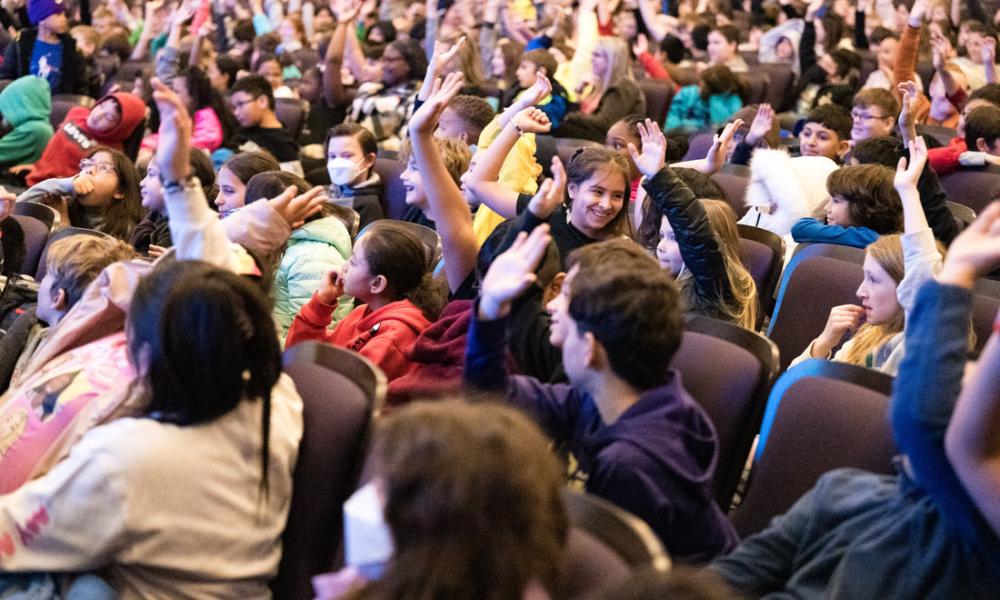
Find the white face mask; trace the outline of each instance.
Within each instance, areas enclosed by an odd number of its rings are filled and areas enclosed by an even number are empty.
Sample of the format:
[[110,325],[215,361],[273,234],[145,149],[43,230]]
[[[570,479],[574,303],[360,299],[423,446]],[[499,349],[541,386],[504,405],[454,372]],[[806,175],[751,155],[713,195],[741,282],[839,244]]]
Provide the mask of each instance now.
[[377,480],[368,483],[357,490],[343,505],[346,564],[357,568],[368,579],[379,579],[385,565],[395,552],[392,535],[384,519],[382,495]]
[[362,170],[359,164],[353,162],[347,158],[337,157],[328,161],[327,166],[329,176],[332,184],[344,186],[356,181],[362,174]]

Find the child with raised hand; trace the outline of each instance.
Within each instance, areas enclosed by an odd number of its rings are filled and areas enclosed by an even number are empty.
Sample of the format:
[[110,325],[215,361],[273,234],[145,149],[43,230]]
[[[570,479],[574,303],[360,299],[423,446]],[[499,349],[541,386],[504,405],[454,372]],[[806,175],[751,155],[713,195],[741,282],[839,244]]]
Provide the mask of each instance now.
[[[740,260],[738,241],[722,234],[724,214],[720,212],[718,230],[703,205],[677,176],[671,167],[665,165],[666,140],[663,134],[651,120],[647,119],[645,126],[639,125],[642,147],[641,155],[634,144],[629,144],[629,150],[636,165],[646,178],[643,186],[650,198],[648,219],[660,216],[660,240],[656,248],[656,255],[661,268],[673,275],[689,310],[722,319],[752,330],[756,327],[757,295],[755,283]],[[722,150],[741,121],[728,124],[715,143]],[[735,230],[735,216],[731,215],[728,229]]]
[[675,284],[637,244],[621,238],[582,247],[569,256],[569,268],[559,295],[547,305],[552,317],[549,340],[563,350],[563,362],[570,384],[549,385],[530,377],[509,374],[506,359],[513,301],[536,280],[535,270],[549,243],[548,228],[542,224],[526,236],[522,231],[508,251],[496,258],[484,278],[466,345],[465,383],[477,389],[504,394],[506,401],[531,415],[557,443],[567,443],[578,463],[588,491],[618,505],[647,522],[664,543],[673,559],[687,563],[702,563],[727,552],[736,542],[736,534],[712,497],[711,484],[718,446],[709,420],[683,388],[670,363],[680,343],[683,316]]
[[[917,184],[927,159],[927,149],[922,137],[910,143],[910,160],[900,159],[894,179],[894,185],[901,199],[904,213],[904,235],[881,237],[868,246],[864,266],[864,280],[857,292],[862,305],[846,305],[834,307],[824,330],[792,364],[811,358],[826,358],[858,365],[895,375],[905,354],[904,337],[907,316],[912,309],[917,291],[928,280],[933,278],[941,267],[941,257],[921,205]],[[833,356],[832,351],[847,333],[852,333],[851,339]]]
[[[341,269],[325,272],[317,292],[295,317],[288,332],[286,348],[307,340],[321,341],[353,350],[375,362],[385,373],[390,381],[408,373],[412,367],[404,355],[420,333],[435,320],[443,305],[443,295],[439,294],[430,273],[430,266],[422,242],[403,225],[386,220],[374,222],[365,234],[356,241],[350,258]],[[366,304],[356,308],[331,331],[327,330],[339,299],[344,293]]]
[[59,213],[61,226],[71,226],[97,230],[127,242],[133,229],[141,219],[141,204],[138,175],[132,161],[119,151],[99,146],[80,162],[78,176],[49,179],[31,187],[18,198],[18,202],[31,202],[49,205]]

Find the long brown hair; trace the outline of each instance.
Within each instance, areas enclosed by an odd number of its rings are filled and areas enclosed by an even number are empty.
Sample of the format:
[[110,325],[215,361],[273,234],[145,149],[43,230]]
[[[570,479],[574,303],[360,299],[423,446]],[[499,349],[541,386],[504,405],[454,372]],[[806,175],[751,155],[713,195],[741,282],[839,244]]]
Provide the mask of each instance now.
[[[575,184],[578,188],[596,173],[603,171],[620,174],[624,183],[624,198],[622,208],[614,218],[604,229],[605,239],[622,235],[629,235],[628,208],[631,190],[631,182],[629,178],[629,165],[623,156],[605,147],[582,148],[573,156],[567,169],[567,184]],[[573,200],[567,195],[565,205],[568,211],[572,210]]]
[[[137,169],[130,159],[123,153],[107,147],[101,146],[90,152],[89,158],[101,152],[108,153],[112,158],[113,166],[118,179],[118,191],[123,196],[103,209],[103,224],[96,229],[122,241],[128,242],[132,230],[142,218],[141,195],[139,185],[140,180]],[[85,209],[80,203],[74,202],[69,205],[69,212],[72,220],[77,222],[77,214],[81,214]]]
[[384,482],[386,522],[392,532],[395,553],[381,578],[344,597],[353,600],[439,600],[520,600],[529,584],[537,582],[556,598],[569,524],[561,496],[562,476],[544,435],[528,418],[511,408],[489,404],[470,405],[460,402],[413,403],[381,423],[374,446],[376,470]]

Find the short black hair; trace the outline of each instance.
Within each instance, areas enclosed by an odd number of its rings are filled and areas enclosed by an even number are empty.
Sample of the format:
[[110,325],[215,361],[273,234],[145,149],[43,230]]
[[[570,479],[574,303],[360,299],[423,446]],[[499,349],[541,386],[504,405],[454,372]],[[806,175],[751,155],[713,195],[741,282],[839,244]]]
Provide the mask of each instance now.
[[892,39],[899,40],[899,34],[885,27],[880,26],[875,28],[869,38],[871,44],[880,44],[887,39]]
[[232,89],[233,93],[244,92],[248,93],[254,100],[264,95],[267,99],[269,109],[273,111],[275,107],[275,102],[271,85],[265,77],[258,75],[248,75],[236,81]]
[[851,155],[861,164],[880,164],[888,167],[895,168],[899,161],[898,149],[901,143],[899,139],[893,136],[887,135],[867,138],[854,145]]
[[853,126],[853,120],[850,113],[845,107],[832,103],[818,106],[810,110],[805,119],[805,123],[816,123],[832,131],[837,134],[841,141],[851,139],[851,130]]
[[691,32],[691,36],[692,42],[695,48],[700,51],[707,51],[708,43],[708,36],[712,29],[707,25],[697,25]]
[[681,39],[668,33],[660,42],[660,51],[667,55],[667,59],[670,63],[675,64],[682,62],[686,54],[686,50]]
[[1000,107],[1000,84],[994,83],[989,83],[971,92],[968,97],[967,103],[976,100],[984,100],[995,106]]
[[982,139],[991,150],[1000,136],[1000,109],[995,106],[989,105],[975,108],[966,118],[965,137],[967,148],[972,151],[978,150],[977,140]]
[[237,79],[238,73],[241,67],[239,62],[235,59],[227,54],[220,54],[216,59],[216,66],[221,73],[228,76],[227,89],[231,89]]

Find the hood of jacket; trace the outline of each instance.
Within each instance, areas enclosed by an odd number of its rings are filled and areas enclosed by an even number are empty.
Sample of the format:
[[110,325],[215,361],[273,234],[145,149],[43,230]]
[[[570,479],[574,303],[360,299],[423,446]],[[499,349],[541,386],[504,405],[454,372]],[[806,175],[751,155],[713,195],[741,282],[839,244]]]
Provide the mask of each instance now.
[[324,243],[335,247],[342,256],[346,257],[350,256],[352,247],[350,235],[343,223],[335,217],[325,217],[307,223],[291,232],[288,242],[289,247],[299,243],[308,242]]
[[608,443],[627,443],[644,453],[659,464],[666,470],[677,474],[694,485],[710,487],[716,466],[718,450],[717,436],[709,418],[684,389],[679,372],[673,371],[668,384],[647,391],[609,427],[604,428],[602,436],[607,438]]
[[793,225],[801,218],[813,216],[815,211],[822,210],[829,198],[825,182],[830,173],[839,167],[831,160],[824,157],[791,157],[785,149],[759,149],[754,152],[750,165],[752,173],[745,202],[750,209],[763,208],[749,211],[739,222],[769,230],[781,237],[789,234]]
[[368,330],[378,325],[382,328],[386,327],[386,322],[394,322],[408,327],[418,334],[428,328],[432,324],[424,315],[421,310],[408,300],[401,300],[387,305],[364,316],[357,326],[359,330]]
[[51,94],[47,80],[34,76],[26,76],[16,80],[7,86],[0,94],[0,111],[9,123],[15,128],[29,121],[43,121],[48,123],[52,108],[51,101]]

